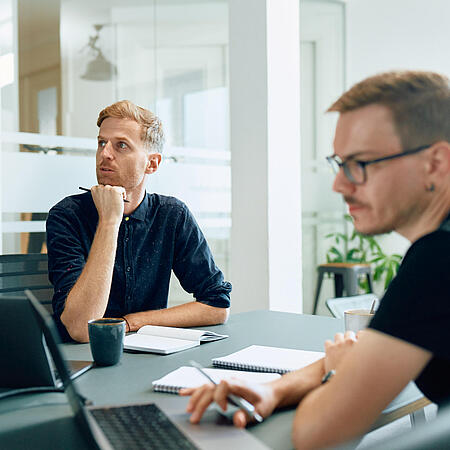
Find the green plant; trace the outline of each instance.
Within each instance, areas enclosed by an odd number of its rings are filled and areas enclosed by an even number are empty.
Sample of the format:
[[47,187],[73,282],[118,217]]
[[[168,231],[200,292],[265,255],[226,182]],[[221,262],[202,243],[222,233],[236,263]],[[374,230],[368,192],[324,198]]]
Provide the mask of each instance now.
[[[334,232],[326,235],[325,237],[333,240],[333,245],[327,250],[326,257],[328,263],[346,262],[349,263],[370,263],[374,270],[373,281],[378,281],[384,279],[384,289],[386,289],[398,270],[402,257],[400,254],[393,254],[389,255],[384,253],[381,247],[373,236],[364,235],[356,231],[353,227],[353,222],[351,216],[345,214],[344,219],[351,224],[352,229],[351,233]],[[360,286],[367,291],[368,289],[367,282],[365,279],[364,282],[360,282]]]

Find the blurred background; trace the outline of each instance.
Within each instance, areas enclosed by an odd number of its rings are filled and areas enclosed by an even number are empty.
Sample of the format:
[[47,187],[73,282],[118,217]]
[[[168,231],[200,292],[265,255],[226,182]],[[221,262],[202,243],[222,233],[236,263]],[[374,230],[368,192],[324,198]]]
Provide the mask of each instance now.
[[[186,202],[206,235],[218,265],[233,284],[232,310],[271,309],[311,313],[318,264],[323,263],[331,244],[325,236],[334,232],[350,233],[342,199],[330,191],[333,177],[326,165],[325,156],[333,153],[332,142],[336,117],[323,111],[351,84],[377,72],[395,69],[425,69],[450,74],[450,60],[447,49],[450,43],[450,3],[446,0],[301,0],[81,0],[0,0],[0,165],[0,254],[45,252],[45,220],[49,208],[64,197],[78,192],[78,187],[95,185],[96,118],[100,110],[119,99],[128,99],[156,113],[162,120],[168,137],[161,169],[149,178],[148,190],[177,197]],[[389,252],[404,252],[409,244],[397,235],[382,236],[380,243]],[[173,278],[170,293],[171,305],[190,300]],[[323,296],[333,296],[331,281],[323,287]]]

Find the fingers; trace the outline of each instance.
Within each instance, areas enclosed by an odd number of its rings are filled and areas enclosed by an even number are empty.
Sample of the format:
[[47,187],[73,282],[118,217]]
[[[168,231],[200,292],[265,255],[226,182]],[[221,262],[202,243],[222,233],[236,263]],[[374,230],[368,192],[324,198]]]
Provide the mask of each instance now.
[[228,383],[224,380],[222,380],[216,388],[214,392],[213,400],[220,406],[223,411],[227,411],[227,403],[228,405],[227,395],[229,394],[230,390]]
[[233,384],[228,383],[229,391],[234,394],[245,399],[254,405],[261,401],[261,395],[255,391],[255,385],[249,386],[245,381],[238,379],[233,379]]
[[[348,340],[356,341],[356,337],[354,332],[352,331],[347,331],[343,334],[344,333],[336,333],[334,338],[334,342],[335,344],[342,343]],[[328,342],[328,343],[332,344],[333,342],[329,340],[327,340],[325,344]]]
[[356,337],[354,331],[346,331],[344,335],[344,339],[347,340],[349,340],[356,341]]
[[[190,421],[193,423],[198,423],[208,407],[212,402],[216,402],[223,411],[227,411],[228,401],[228,395],[232,393],[244,398],[251,403],[254,404],[261,401],[261,395],[248,387],[245,383],[233,380],[233,385],[223,379],[218,385],[208,384],[202,386],[198,388],[193,388],[183,389],[178,392],[182,396],[192,395],[185,410],[191,414]],[[234,424],[238,427],[245,427],[250,419],[245,412],[241,410],[235,413],[233,417]]]
[[178,391],[178,395],[183,396],[188,396],[192,395],[196,388],[183,388]]
[[99,195],[101,194],[105,195],[109,195],[113,196],[119,194],[124,200],[126,197],[126,193],[125,188],[121,186],[101,185],[96,185],[91,188],[91,193]]
[[124,188],[120,186],[100,185],[91,187],[91,194],[99,216],[99,223],[116,224],[120,223],[123,217],[124,205],[124,197],[126,196],[126,192]]
[[233,416],[233,423],[236,427],[241,428],[245,428],[247,424],[247,416],[245,412],[241,410],[238,410]]
[[212,402],[215,388],[215,386],[211,384],[206,384],[198,388],[194,389],[191,397],[186,409],[187,412],[192,414],[190,418],[191,423],[198,423],[205,411]]

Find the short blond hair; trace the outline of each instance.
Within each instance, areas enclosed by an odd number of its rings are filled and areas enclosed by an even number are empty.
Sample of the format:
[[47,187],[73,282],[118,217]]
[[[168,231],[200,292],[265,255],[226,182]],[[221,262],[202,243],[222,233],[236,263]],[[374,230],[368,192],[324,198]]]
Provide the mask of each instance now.
[[161,121],[155,114],[148,110],[138,106],[128,100],[121,100],[103,109],[99,114],[97,121],[97,126],[100,127],[102,122],[108,117],[123,119],[127,119],[135,121],[141,126],[142,132],[141,138],[146,148],[147,148],[152,152],[162,152],[165,138]]
[[357,83],[332,104],[328,110],[343,113],[351,111],[373,104],[379,104],[387,107],[391,112],[396,130],[405,149],[418,146],[431,144],[440,140],[450,142],[450,85],[449,78],[438,73],[421,71],[393,71],[375,75]]

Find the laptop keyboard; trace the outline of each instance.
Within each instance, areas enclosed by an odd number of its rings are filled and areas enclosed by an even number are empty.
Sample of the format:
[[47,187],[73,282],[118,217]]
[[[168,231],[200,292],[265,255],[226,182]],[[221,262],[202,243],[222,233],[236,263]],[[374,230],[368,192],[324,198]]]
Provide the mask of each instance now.
[[145,404],[143,405],[135,405],[107,408],[89,410],[108,439],[114,449],[152,449],[171,450],[198,449],[170,420],[155,404]]

